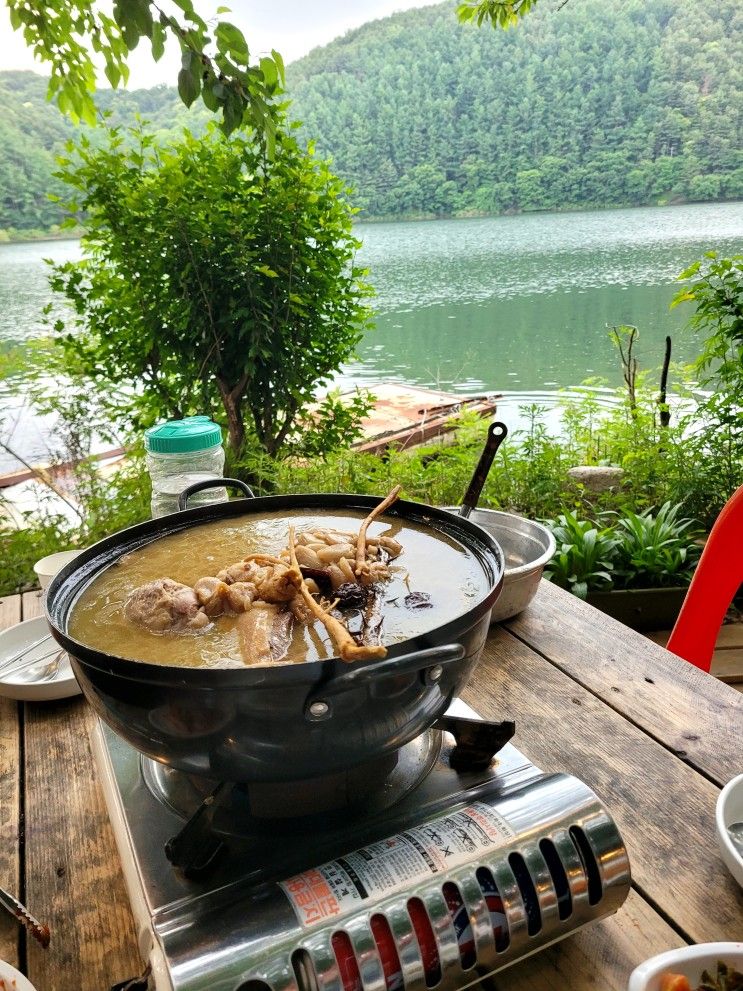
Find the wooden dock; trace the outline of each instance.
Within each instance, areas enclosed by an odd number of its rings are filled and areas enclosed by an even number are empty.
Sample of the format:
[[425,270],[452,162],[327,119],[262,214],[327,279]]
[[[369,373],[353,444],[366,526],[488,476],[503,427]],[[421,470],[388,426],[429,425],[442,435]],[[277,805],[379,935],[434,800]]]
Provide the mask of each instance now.
[[410,448],[439,438],[455,429],[456,417],[465,411],[471,411],[484,418],[495,414],[500,393],[473,396],[459,395],[425,388],[394,383],[382,383],[371,388],[375,398],[375,404],[369,415],[362,422],[362,438],[353,445],[355,450],[367,453],[382,452],[387,446],[401,449]]

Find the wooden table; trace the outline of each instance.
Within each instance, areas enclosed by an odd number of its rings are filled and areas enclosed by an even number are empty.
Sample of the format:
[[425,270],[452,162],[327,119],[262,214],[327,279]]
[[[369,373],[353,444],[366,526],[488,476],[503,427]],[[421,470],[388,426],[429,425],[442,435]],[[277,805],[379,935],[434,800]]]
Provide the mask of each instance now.
[[[628,974],[638,962],[658,952],[690,942],[743,939],[743,895],[718,856],[714,833],[714,807],[721,785],[743,769],[743,695],[545,582],[531,607],[519,617],[491,633],[478,671],[463,698],[484,717],[516,719],[516,745],[541,768],[574,772],[599,793],[615,816],[629,850],[634,881],[630,896],[618,914],[503,972],[488,983],[499,991],[625,991]],[[89,737],[92,716],[81,698],[61,702],[22,705],[0,698],[0,884],[14,892],[52,929],[52,944],[45,952],[4,915],[0,919],[0,956],[26,972],[39,991],[102,991],[142,970],[120,865],[91,756]],[[40,613],[38,593],[0,600],[0,627]]]

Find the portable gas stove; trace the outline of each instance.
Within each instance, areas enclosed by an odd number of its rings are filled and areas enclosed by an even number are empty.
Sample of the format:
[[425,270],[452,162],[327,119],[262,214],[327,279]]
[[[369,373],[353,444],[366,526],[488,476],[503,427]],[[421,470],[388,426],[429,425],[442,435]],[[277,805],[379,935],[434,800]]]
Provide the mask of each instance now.
[[116,987],[187,991],[449,991],[465,987],[617,910],[629,892],[630,874],[627,854],[615,823],[594,793],[574,776],[542,773],[509,743],[514,723],[488,724],[457,699],[441,722],[385,760],[344,774],[288,785],[233,785],[190,777],[144,758],[99,722],[95,753],[134,911],[146,976]]

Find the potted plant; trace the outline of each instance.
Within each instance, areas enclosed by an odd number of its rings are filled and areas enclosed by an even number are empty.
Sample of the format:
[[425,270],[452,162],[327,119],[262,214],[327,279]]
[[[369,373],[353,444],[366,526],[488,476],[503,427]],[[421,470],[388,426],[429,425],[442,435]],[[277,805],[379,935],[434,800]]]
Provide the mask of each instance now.
[[577,519],[571,512],[548,524],[556,539],[558,549],[544,576],[570,590],[601,610],[636,630],[645,631],[671,628],[675,622],[701,550],[692,520],[680,517],[681,506],[666,503],[656,512],[650,510],[640,513],[628,511],[605,526]]

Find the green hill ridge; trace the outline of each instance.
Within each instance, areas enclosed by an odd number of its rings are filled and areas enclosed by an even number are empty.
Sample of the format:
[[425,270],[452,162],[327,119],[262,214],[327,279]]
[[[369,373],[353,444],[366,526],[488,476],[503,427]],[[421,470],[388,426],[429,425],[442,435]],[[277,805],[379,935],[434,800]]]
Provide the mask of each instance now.
[[680,200],[734,199],[743,196],[743,3],[727,0],[705,7],[694,0],[572,0],[560,10],[546,0],[515,29],[506,32],[456,23],[450,3],[412,10],[361,27],[290,66],[288,82],[298,116],[323,151],[333,154],[335,170],[357,189],[357,203],[371,216],[441,215],[647,204]]
[[[743,198],[743,5],[737,0],[721,0],[706,9],[695,0],[572,0],[559,12],[546,1],[509,33],[457,23],[452,3],[415,9],[364,25],[288,66],[288,83],[293,115],[304,122],[303,133],[334,159],[334,169],[351,184],[363,219],[461,215]],[[54,157],[77,129],[45,99],[45,79],[32,73],[1,72],[0,85],[0,235],[49,228],[61,219],[59,207],[46,199],[46,191],[57,192]],[[172,87],[126,92],[100,91],[98,105],[112,111],[114,124],[130,123],[137,112],[167,135],[185,125],[202,128],[206,112],[185,110]]]

